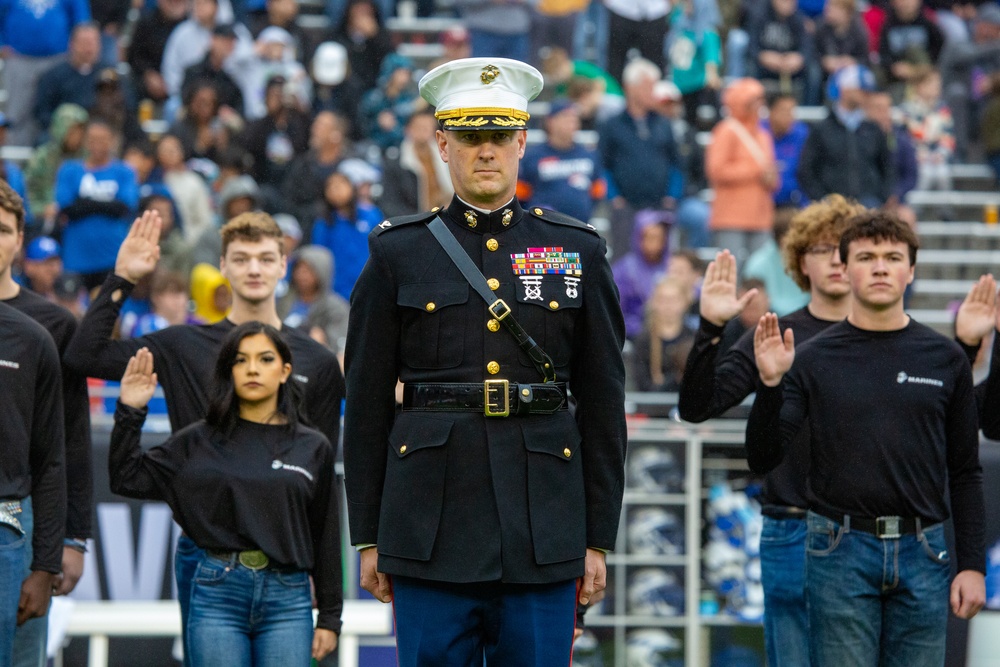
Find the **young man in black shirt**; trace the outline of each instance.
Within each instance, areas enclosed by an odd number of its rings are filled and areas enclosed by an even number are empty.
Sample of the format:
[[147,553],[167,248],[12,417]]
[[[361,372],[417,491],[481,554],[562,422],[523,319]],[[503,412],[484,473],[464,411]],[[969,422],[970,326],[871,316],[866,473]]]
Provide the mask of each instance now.
[[[63,367],[62,371],[67,499],[65,534],[66,538],[62,553],[62,568],[54,593],[60,596],[71,592],[82,574],[87,539],[91,537],[92,493],[91,440],[89,414],[89,403],[85,378]],[[24,206],[22,200],[6,181],[0,179],[0,234],[3,238],[3,249],[0,253],[0,302],[20,311],[44,327],[52,337],[60,354],[64,352],[77,326],[76,320],[70,312],[28,289],[21,286],[13,279],[11,265],[23,243],[24,221]],[[15,665],[37,665],[44,660],[48,622],[41,617],[21,625],[16,634]],[[34,515],[30,503],[25,503],[20,520],[27,536],[31,537]]]
[[[781,333],[776,315],[763,316],[755,333],[754,346],[760,384],[747,426],[747,449],[762,469],[772,466],[801,445],[795,438],[807,418],[810,426],[808,488],[810,493],[806,570],[812,659],[818,667],[886,664],[943,665],[945,656],[945,631],[949,606],[959,618],[972,618],[985,602],[982,472],[978,459],[978,426],[971,371],[962,348],[906,315],[902,295],[913,279],[918,240],[910,228],[893,216],[873,211],[858,217],[839,240],[854,299],[850,316],[795,350],[793,332]],[[949,588],[950,558],[942,525],[950,515],[944,489],[948,488],[955,531],[957,573]]]
[[[202,326],[176,325],[135,339],[112,340],[113,329],[122,305],[137,282],[154,270],[159,256],[160,217],[155,211],[146,211],[136,220],[118,251],[115,268],[86,314],[66,354],[67,363],[80,373],[108,380],[120,379],[131,357],[143,346],[153,352],[158,378],[164,391],[171,427],[174,432],[204,417],[211,388],[212,360],[217,357],[223,337],[238,324],[255,319],[280,329],[293,354],[293,379],[303,387],[305,412],[308,421],[334,444],[338,443],[341,402],[345,394],[344,379],[335,355],[299,329],[283,328],[276,311],[274,289],[287,270],[282,231],[268,214],[257,212],[239,214],[220,229],[223,252],[219,264],[233,291],[233,305],[228,317],[215,324]],[[184,617],[193,569],[199,558],[188,554],[193,545],[184,537],[175,559],[178,597]]]
[[[50,335],[28,316],[0,302],[0,403],[4,408],[0,413],[0,610],[0,664],[9,665],[13,660],[15,627],[45,614],[61,568],[66,506],[61,375],[58,352]],[[9,263],[18,238],[12,212],[0,208],[0,258]],[[35,519],[30,537],[26,536],[21,519],[30,511]],[[30,499],[31,509],[24,507]]]
[[[804,588],[806,491],[804,481],[808,465],[808,448],[800,447],[766,477],[761,495],[764,517],[761,551],[762,582],[765,594],[765,645],[769,662],[779,665],[809,665],[808,620]],[[700,297],[701,324],[685,368],[679,396],[679,413],[686,421],[699,422],[716,417],[743,401],[757,389],[757,371],[753,354],[753,331],[748,332],[719,359],[718,350],[725,324],[740,313],[756,289],[737,299],[737,272],[734,258],[725,250],[708,266]],[[792,329],[801,343],[849,315],[852,297],[836,244],[851,218],[864,211],[864,207],[833,194],[798,213],[790,224],[784,256],[786,270],[801,288],[810,292],[810,304],[780,319],[781,329]]]

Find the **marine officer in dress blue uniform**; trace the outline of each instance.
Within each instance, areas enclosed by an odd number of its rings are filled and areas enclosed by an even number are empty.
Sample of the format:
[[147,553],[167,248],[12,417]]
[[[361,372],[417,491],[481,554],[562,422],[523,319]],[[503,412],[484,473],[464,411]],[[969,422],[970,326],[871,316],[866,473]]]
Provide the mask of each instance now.
[[[448,208],[385,220],[369,237],[370,257],[353,291],[346,354],[348,397],[345,418],[344,459],[352,543],[361,550],[361,585],[382,601],[394,603],[399,663],[403,666],[550,666],[570,664],[576,605],[588,603],[606,584],[605,554],[615,546],[623,492],[626,434],[624,412],[623,320],[603,241],[591,225],[540,207],[524,211],[515,197],[518,163],[526,146],[527,105],[543,88],[540,72],[523,63],[497,57],[452,61],[429,72],[419,83],[420,93],[436,110],[438,148],[449,169],[456,194]],[[398,379],[404,384],[402,411],[397,415],[393,393]]]

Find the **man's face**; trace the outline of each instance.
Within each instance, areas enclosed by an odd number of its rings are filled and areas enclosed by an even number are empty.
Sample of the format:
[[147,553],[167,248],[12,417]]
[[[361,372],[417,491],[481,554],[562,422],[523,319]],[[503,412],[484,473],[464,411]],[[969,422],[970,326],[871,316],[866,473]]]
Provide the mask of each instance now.
[[792,98],[781,98],[774,103],[771,108],[769,114],[769,121],[772,132],[775,136],[781,137],[787,134],[790,130],[794,122],[795,117],[796,101]]
[[63,266],[61,259],[57,256],[38,261],[26,259],[23,264],[23,268],[24,274],[30,282],[31,288],[35,291],[44,294],[49,294],[53,289],[56,279],[62,274]]
[[164,16],[173,21],[177,21],[183,18],[187,12],[187,3],[183,0],[158,0],[157,5]]
[[568,143],[573,141],[575,134],[580,128],[580,122],[579,113],[574,107],[570,107],[555,115],[548,118],[547,123],[547,129],[549,137],[553,140],[560,143]]
[[223,35],[213,35],[210,42],[210,51],[212,56],[219,61],[225,61],[233,52],[237,41],[231,37]]
[[328,112],[320,112],[315,118],[311,126],[310,137],[310,145],[315,151],[330,143],[340,144],[343,139],[342,133],[338,130],[336,119],[332,113]]
[[17,228],[17,219],[15,214],[4,209],[0,209],[0,276],[9,275],[10,268],[15,258],[21,249],[23,241],[23,232],[19,232]]
[[194,0],[193,3],[192,15],[195,20],[202,25],[211,26],[215,24],[215,20],[217,9],[217,5],[216,0]]
[[896,14],[900,19],[907,20],[911,20],[915,18],[919,15],[921,8],[921,0],[892,0],[891,4]]
[[96,123],[87,126],[84,142],[88,154],[93,162],[101,164],[111,158],[112,153],[114,146],[114,135],[109,127],[102,124]]
[[405,128],[405,134],[412,142],[420,144],[427,144],[434,141],[435,133],[437,126],[437,122],[435,118],[428,114],[418,114],[411,117]]
[[779,16],[790,16],[794,14],[798,6],[797,0],[772,0],[772,6],[775,12]]
[[298,13],[298,3],[294,0],[270,0],[266,6],[268,15],[275,25],[285,25],[296,17]]
[[845,109],[853,111],[862,107],[867,100],[868,93],[860,89],[851,88],[841,90],[840,95],[840,105]]
[[448,131],[440,131],[436,133],[440,155],[447,164],[457,195],[468,203],[485,208],[501,205],[514,195],[519,160],[523,156],[526,142],[526,132],[521,130]]
[[273,298],[276,284],[286,273],[286,257],[282,256],[277,239],[266,238],[256,242],[237,239],[230,242],[220,262],[220,270],[231,286],[235,297],[252,304],[257,304]]
[[92,66],[97,63],[100,53],[100,37],[96,28],[87,26],[79,28],[73,33],[70,45],[70,50],[71,60],[79,65],[85,65]]
[[168,289],[159,293],[151,295],[151,300],[154,312],[162,316],[172,325],[185,323],[189,300],[187,294],[181,290]]
[[888,132],[892,127],[892,115],[891,96],[886,93],[875,93],[870,95],[865,102],[865,110],[866,116],[880,127],[884,132]]
[[900,303],[906,288],[914,279],[914,269],[909,260],[909,248],[905,242],[867,239],[860,239],[851,242],[848,251],[847,271],[856,307],[860,306],[871,311],[882,311],[887,310]]
[[655,104],[654,93],[655,80],[648,77],[644,77],[632,84],[625,86],[625,91],[626,99],[632,104],[646,110],[651,109]]
[[850,293],[850,288],[844,264],[840,256],[838,243],[835,239],[828,238],[814,242],[800,259],[800,271],[809,278],[812,293],[816,293],[832,299],[841,299]]

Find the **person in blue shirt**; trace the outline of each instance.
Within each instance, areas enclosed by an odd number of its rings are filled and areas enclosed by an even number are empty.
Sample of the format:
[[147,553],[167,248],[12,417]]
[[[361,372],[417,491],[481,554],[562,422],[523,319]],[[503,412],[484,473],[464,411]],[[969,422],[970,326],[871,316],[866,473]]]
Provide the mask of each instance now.
[[[29,225],[34,222],[28,204],[25,178],[22,170],[16,163],[10,160],[1,160],[0,165],[0,175],[22,199],[24,207],[25,222]],[[0,112],[0,148],[7,143],[8,130],[11,126],[11,121],[4,113]]]
[[521,161],[517,193],[520,200],[531,205],[559,211],[585,222],[590,219],[595,202],[602,200],[606,194],[606,187],[599,156],[596,151],[585,148],[575,141],[575,134],[580,128],[580,116],[578,108],[567,100],[556,100],[552,105],[544,124],[547,139],[544,144],[529,146]]
[[769,116],[761,125],[772,135],[781,187],[773,194],[776,206],[795,206],[800,208],[809,204],[809,198],[799,185],[797,175],[800,155],[809,133],[809,127],[803,122],[795,119],[797,104],[796,97],[790,93],[777,93],[768,99]]
[[107,124],[99,120],[90,120],[83,140],[88,156],[83,160],[66,161],[59,169],[56,179],[55,195],[62,227],[63,258],[65,269],[81,274],[84,284],[88,290],[101,284],[107,273],[114,267],[117,249],[128,233],[129,221],[138,204],[139,190],[135,173],[116,156],[116,135]]
[[4,78],[6,90],[19,92],[15,95],[9,95],[6,104],[6,111],[12,127],[10,139],[13,145],[33,146],[40,129],[33,118],[34,92],[41,75],[64,58],[68,48],[71,32],[75,26],[91,19],[89,0],[52,0],[45,2],[34,0],[0,0],[0,54],[4,62]]

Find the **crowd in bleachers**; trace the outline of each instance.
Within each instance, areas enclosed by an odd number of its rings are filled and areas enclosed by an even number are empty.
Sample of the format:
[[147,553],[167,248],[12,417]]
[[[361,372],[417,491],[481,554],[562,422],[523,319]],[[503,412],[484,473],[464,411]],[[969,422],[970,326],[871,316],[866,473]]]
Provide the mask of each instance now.
[[[279,295],[280,315],[339,352],[346,330],[351,289],[367,257],[367,233],[384,218],[446,205],[454,193],[434,139],[436,120],[415,87],[422,73],[444,61],[469,56],[513,57],[535,64],[546,76],[546,89],[533,107],[531,144],[522,162],[518,194],[527,205],[550,207],[583,219],[604,219],[626,318],[636,389],[675,391],[696,321],[700,247],[728,247],[747,268],[744,289],[760,289],[750,313],[791,311],[803,302],[802,291],[777,267],[781,234],[792,211],[833,192],[916,219],[905,201],[910,190],[951,189],[949,164],[984,160],[1000,172],[1000,6],[992,0],[330,0],[322,4],[293,0],[64,0],[45,3],[0,0],[0,27],[5,103],[0,142],[32,149],[26,161],[0,161],[0,174],[21,194],[30,210],[24,256],[17,269],[21,282],[79,312],[115,262],[116,251],[137,211],[156,207],[163,219],[160,268],[123,309],[120,335],[133,336],[178,323],[224,318],[230,294],[218,268],[220,223],[242,211],[261,209],[276,216],[292,261]],[[800,119],[802,106],[826,111],[809,124]]]

